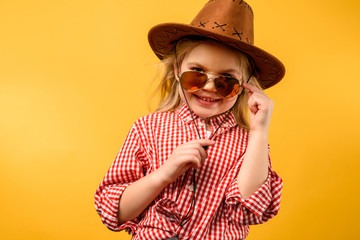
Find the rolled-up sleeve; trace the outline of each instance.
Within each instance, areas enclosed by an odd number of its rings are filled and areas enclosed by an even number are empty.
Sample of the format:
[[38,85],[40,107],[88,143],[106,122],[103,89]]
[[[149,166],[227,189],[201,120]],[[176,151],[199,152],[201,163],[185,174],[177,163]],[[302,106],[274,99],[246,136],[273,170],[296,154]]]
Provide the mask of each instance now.
[[259,224],[263,223],[267,221],[278,214],[280,206],[280,202],[283,183],[281,178],[276,172],[272,170],[271,163],[270,154],[269,157],[269,172],[268,176],[266,180],[259,189],[252,194],[248,199],[244,199],[241,195],[238,185],[237,178],[232,181],[226,193],[225,204],[226,202],[227,213],[229,220],[233,221],[238,222],[243,225],[250,225]]
[[105,176],[95,193],[95,207],[97,212],[100,216],[102,223],[106,225],[110,230],[117,231],[125,230],[132,234],[136,231],[138,222],[140,221],[140,216],[124,223],[120,225],[118,221],[118,215],[119,203],[121,196],[126,188],[128,186],[145,175],[148,169],[148,163],[146,151],[141,139],[139,136],[137,129],[137,123],[135,123],[128,135],[117,156]]
[[229,217],[233,220],[239,222],[243,225],[250,225],[259,224],[263,223],[267,221],[278,214],[280,206],[280,202],[282,187],[282,181],[280,177],[273,171],[270,168],[268,177],[266,181],[257,191],[252,194],[249,198],[245,199],[241,196],[236,179],[232,182],[226,195],[226,199],[225,201],[228,206]]

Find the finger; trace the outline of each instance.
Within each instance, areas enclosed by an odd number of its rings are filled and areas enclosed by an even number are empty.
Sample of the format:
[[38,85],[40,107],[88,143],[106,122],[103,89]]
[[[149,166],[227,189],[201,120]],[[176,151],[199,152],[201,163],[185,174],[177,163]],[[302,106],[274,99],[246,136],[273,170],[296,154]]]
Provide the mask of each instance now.
[[194,143],[190,146],[189,153],[190,153],[194,156],[198,158],[201,163],[202,164],[204,160],[208,157],[208,155],[204,149],[203,146],[202,146],[198,143]]
[[248,105],[250,109],[251,112],[255,113],[257,112],[259,108],[258,107],[258,102],[256,100],[255,95],[253,95],[249,98],[248,103]]
[[[210,145],[214,145],[215,143],[215,141],[209,140],[205,141],[192,141],[191,145],[188,145],[188,147],[192,148],[192,150],[196,151],[197,154],[196,155],[201,162],[201,166],[202,165],[204,161],[208,156],[208,155],[205,148],[203,147],[206,147]],[[203,140],[207,140],[205,139],[200,139]],[[195,157],[195,152],[194,155]],[[205,144],[207,145],[204,145]]]
[[200,157],[198,156],[193,155],[189,156],[186,156],[186,160],[188,163],[187,162],[186,167],[190,166],[189,165],[197,169],[201,167],[202,166],[202,162]]
[[201,164],[203,164],[205,160],[208,156],[207,152],[206,151],[203,147],[201,147],[199,148],[200,158]]
[[190,142],[193,143],[197,143],[201,145],[202,146],[211,146],[215,145],[216,142],[212,140],[206,139],[195,139],[197,140],[193,140],[189,142],[190,144]]
[[249,99],[248,102],[250,108],[250,105],[254,105],[259,109],[264,109],[271,108],[271,106],[275,105],[273,104],[273,100],[266,96],[265,94],[253,93]]
[[196,168],[196,169],[200,167],[199,160],[196,156],[192,155],[186,155],[188,156],[183,156],[183,158],[181,159],[183,162],[184,163],[183,168],[184,171],[188,170],[191,167]]
[[197,141],[196,144],[200,144],[197,146],[199,146],[198,148],[201,155],[201,159],[204,160],[208,157],[208,155],[206,151],[207,151],[209,146],[213,146],[215,143],[215,141],[206,139],[200,139],[202,140],[206,140],[204,141]]
[[202,168],[200,167],[202,166],[204,161],[200,158],[201,159],[197,158],[195,162],[196,169]]
[[185,171],[190,167],[198,168],[201,167],[201,161],[200,154],[192,152],[193,153],[185,153],[177,157],[178,167],[182,167],[184,170]]
[[192,147],[187,149],[183,149],[180,154],[186,158],[184,159],[192,159],[194,157],[197,159],[201,159],[202,157],[202,153],[201,153],[199,148],[195,145],[193,146]]
[[252,85],[244,82],[243,85],[243,87],[251,92],[256,93],[263,93],[263,91],[255,86]]

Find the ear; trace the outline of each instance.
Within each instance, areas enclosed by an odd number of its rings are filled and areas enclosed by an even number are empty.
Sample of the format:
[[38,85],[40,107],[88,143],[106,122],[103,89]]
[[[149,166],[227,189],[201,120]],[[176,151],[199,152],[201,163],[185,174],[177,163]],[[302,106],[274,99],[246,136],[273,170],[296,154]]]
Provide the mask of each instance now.
[[[179,78],[179,74],[177,64],[175,59],[173,64],[174,70],[175,78],[178,82],[180,79]],[[180,69],[180,66],[179,67]]]

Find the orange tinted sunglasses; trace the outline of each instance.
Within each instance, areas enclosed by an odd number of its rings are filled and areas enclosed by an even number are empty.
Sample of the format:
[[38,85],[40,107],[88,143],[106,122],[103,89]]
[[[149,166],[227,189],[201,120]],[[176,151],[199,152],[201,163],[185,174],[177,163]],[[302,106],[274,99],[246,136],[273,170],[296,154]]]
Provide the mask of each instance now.
[[[194,92],[199,90],[205,86],[209,79],[208,75],[204,72],[192,71],[187,71],[182,73],[180,80],[181,85],[186,91],[190,92]],[[234,96],[239,93],[240,87],[241,85],[239,80],[235,78],[221,75],[213,79],[215,88],[218,93],[225,98],[229,98]]]

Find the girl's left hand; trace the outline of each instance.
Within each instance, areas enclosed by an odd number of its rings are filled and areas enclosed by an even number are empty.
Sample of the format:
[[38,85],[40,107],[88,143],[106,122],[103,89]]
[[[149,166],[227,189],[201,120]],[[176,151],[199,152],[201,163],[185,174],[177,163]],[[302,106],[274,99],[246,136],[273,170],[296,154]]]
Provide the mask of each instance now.
[[250,123],[250,130],[254,132],[263,132],[268,133],[270,121],[274,106],[273,100],[266,96],[264,92],[258,88],[252,85],[243,82],[243,87],[247,89],[249,98],[248,101],[248,105],[250,109],[250,115],[249,113]]

